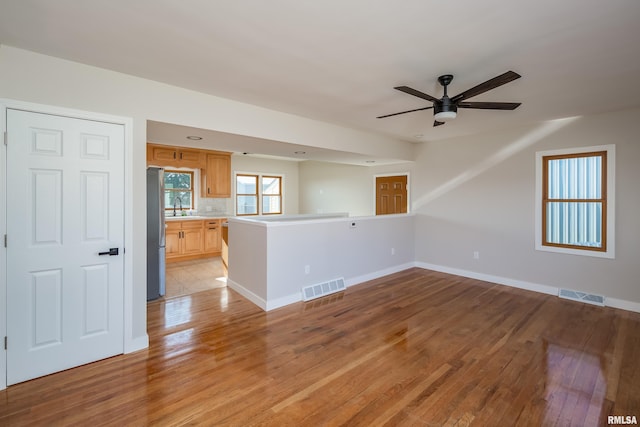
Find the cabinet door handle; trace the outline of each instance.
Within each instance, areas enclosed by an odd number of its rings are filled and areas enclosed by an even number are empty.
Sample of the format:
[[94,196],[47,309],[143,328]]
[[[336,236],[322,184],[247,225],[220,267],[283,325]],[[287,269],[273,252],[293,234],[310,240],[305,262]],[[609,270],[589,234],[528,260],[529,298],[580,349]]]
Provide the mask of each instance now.
[[181,161],[183,158],[183,154],[181,151],[180,156]]
[[211,227],[208,229],[212,230],[216,230],[216,227]]
[[174,150],[173,154],[173,158],[176,159],[176,153]]
[[207,194],[210,194],[210,189],[211,188],[207,187]]

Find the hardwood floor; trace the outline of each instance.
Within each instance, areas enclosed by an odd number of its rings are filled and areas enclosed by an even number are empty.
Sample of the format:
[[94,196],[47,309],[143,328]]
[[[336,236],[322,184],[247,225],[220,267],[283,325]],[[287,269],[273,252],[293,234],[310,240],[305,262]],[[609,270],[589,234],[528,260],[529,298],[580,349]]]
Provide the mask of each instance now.
[[265,313],[233,291],[222,288],[148,304],[149,349],[95,363],[17,385],[0,392],[0,425],[129,425],[330,426],[401,426],[554,426],[607,426],[607,415],[640,416],[640,314],[572,302],[554,297],[420,269],[412,269],[350,288],[342,294]]

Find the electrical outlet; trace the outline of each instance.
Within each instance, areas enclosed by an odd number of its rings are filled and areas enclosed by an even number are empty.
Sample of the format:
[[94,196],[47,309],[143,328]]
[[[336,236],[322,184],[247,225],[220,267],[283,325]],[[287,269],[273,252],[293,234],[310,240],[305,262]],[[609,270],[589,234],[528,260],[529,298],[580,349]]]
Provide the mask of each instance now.
[[305,265],[304,270],[305,274],[310,274],[310,265]]
[[395,248],[391,248],[391,255],[395,255]]
[[473,259],[479,259],[479,251],[474,251],[473,254]]

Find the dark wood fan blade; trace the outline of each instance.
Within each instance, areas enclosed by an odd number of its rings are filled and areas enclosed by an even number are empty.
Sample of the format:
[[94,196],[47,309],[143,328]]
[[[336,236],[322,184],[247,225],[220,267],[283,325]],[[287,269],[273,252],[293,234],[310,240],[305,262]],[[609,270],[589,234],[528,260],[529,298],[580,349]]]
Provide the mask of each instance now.
[[411,95],[427,100],[433,102],[440,102],[440,100],[432,96],[411,88],[406,86],[401,86],[397,87],[394,87],[394,89],[398,90]]
[[383,118],[394,116],[407,113],[418,111],[425,110],[433,108],[432,106],[428,107],[427,107],[415,109],[410,110],[396,113],[380,116],[377,117],[378,119]]
[[493,78],[451,98],[452,102],[456,102],[473,97],[493,89],[517,79],[521,77],[520,75],[512,71],[509,71],[501,75]]
[[513,110],[522,104],[520,103],[498,102],[460,102],[457,104],[458,108],[481,109],[506,110]]
[[443,122],[439,122],[441,121],[434,120],[433,126],[435,127],[438,126],[446,124]]

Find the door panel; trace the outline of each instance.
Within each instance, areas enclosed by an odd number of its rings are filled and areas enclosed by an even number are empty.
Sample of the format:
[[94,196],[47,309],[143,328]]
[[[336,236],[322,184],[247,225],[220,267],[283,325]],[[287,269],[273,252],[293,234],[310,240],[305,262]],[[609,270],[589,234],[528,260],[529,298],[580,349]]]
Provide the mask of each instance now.
[[108,269],[105,265],[92,265],[82,267],[83,273],[83,285],[84,299],[83,303],[84,311],[84,317],[82,337],[86,337],[97,334],[108,332],[108,320],[109,316],[108,297],[109,290]]
[[124,128],[120,125],[7,109],[7,116],[7,207],[7,331],[8,339],[7,362],[7,383],[12,384],[115,355],[123,352],[123,323],[124,265],[122,256],[99,256],[113,247],[123,251],[124,231]]
[[108,240],[108,219],[109,173],[95,173],[81,172],[80,206],[81,211],[82,237],[83,241],[100,240],[104,241]]
[[32,349],[62,344],[62,269],[55,269],[46,271],[35,271],[30,273],[30,281],[28,293],[29,299],[35,302],[31,306],[28,315],[28,326],[34,333],[30,344]]
[[29,240],[32,246],[51,245],[62,246],[62,171],[58,170],[44,170],[34,169],[30,171],[28,191],[30,190],[30,197],[25,201],[27,204],[27,212],[26,222],[34,225],[28,230],[29,236]]

